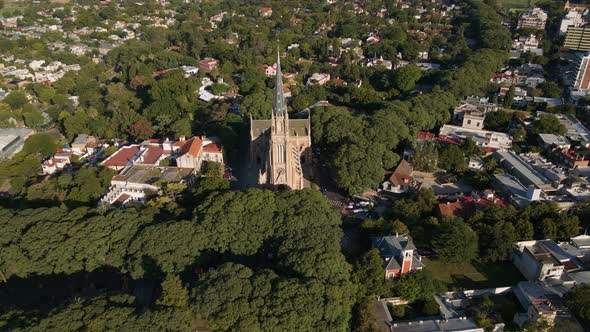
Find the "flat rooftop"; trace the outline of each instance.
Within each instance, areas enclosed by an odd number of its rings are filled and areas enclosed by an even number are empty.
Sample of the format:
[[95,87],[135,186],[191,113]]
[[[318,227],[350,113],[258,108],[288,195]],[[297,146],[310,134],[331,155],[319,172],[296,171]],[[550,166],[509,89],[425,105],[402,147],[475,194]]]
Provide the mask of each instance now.
[[445,321],[436,319],[421,320],[398,322],[393,322],[393,326],[392,331],[397,332],[425,332],[448,331],[468,331],[473,332],[484,331],[484,329],[479,327],[472,319],[467,318],[463,319],[457,318],[453,318]]
[[535,185],[539,187],[550,185],[552,182],[544,176],[529,164],[524,158],[517,154],[511,151],[497,151],[496,155],[503,159],[503,163],[511,168],[510,172],[515,171],[528,182],[527,185],[531,184]]
[[191,175],[193,171],[192,169],[169,167],[157,167],[149,166],[133,165],[114,177],[113,176],[113,181],[124,181],[134,183],[150,184],[151,185],[159,181],[172,182],[179,182],[183,179]]

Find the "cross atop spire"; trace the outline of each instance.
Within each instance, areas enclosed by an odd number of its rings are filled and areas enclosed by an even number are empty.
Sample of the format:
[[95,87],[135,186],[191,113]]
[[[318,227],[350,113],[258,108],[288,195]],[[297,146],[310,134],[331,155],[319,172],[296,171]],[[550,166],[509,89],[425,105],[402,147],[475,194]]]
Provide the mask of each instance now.
[[286,115],[286,105],[284,95],[283,87],[282,74],[280,62],[280,52],[278,44],[277,47],[277,65],[275,81],[274,96],[273,111],[273,115]]

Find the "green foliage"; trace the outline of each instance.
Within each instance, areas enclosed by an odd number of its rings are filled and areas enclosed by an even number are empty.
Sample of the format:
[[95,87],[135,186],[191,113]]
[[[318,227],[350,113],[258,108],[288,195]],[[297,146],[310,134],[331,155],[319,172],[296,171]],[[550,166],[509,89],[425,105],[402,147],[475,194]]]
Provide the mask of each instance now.
[[562,124],[556,116],[552,114],[541,114],[538,119],[534,121],[533,126],[533,131],[535,134],[539,134],[543,133],[550,134],[563,135],[567,132],[564,124]]
[[561,89],[557,83],[552,81],[546,81],[544,82],[539,84],[537,88],[541,89],[543,91],[543,95],[544,97],[555,98],[560,98],[561,94]]
[[2,102],[7,104],[14,110],[22,108],[24,105],[28,103],[27,95],[22,91],[16,91],[9,93],[2,101]]
[[164,280],[161,285],[162,289],[162,293],[160,297],[156,302],[158,304],[163,306],[183,308],[188,305],[188,290],[182,286],[182,281],[178,275],[168,274]]
[[355,263],[352,277],[352,281],[359,286],[359,297],[364,297],[375,298],[376,296],[383,297],[390,295],[392,288],[391,281],[385,279],[385,275],[383,267],[383,261],[378,250],[374,248],[367,252]]
[[422,76],[422,70],[415,65],[411,64],[412,65],[406,65],[395,71],[395,74],[393,83],[398,90],[405,92],[409,91],[414,88],[416,83]]
[[38,155],[42,158],[47,158],[53,155],[56,151],[58,146],[58,142],[50,135],[41,133],[33,135],[26,140],[22,150],[22,153],[29,155]]
[[465,156],[462,149],[458,145],[450,144],[445,146],[440,153],[438,161],[439,167],[453,173],[459,173],[463,172],[467,169],[467,165]]
[[453,221],[451,222],[443,223],[438,231],[434,239],[433,248],[440,258],[449,262],[458,262],[471,261],[477,257],[478,243],[478,239],[477,235],[466,223],[459,221]]
[[422,301],[430,301],[437,294],[444,291],[444,286],[437,280],[432,277],[428,271],[420,270],[413,273],[405,274],[401,275],[395,282],[394,290],[396,294],[406,300],[411,301],[421,300]]
[[515,87],[511,85],[508,91],[505,95],[503,99],[503,106],[506,108],[511,108],[514,100],[515,94]]
[[429,172],[435,170],[435,166],[437,165],[439,157],[435,142],[428,140],[416,142],[414,149],[413,165],[416,170]]

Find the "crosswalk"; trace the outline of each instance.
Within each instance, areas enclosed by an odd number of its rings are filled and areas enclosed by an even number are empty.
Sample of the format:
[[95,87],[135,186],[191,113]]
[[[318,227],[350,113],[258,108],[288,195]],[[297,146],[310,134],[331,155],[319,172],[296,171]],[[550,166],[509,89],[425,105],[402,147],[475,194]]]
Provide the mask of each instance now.
[[335,208],[342,209],[344,206],[345,208],[345,203],[341,202],[342,201],[332,200],[328,199],[329,204],[333,207]]

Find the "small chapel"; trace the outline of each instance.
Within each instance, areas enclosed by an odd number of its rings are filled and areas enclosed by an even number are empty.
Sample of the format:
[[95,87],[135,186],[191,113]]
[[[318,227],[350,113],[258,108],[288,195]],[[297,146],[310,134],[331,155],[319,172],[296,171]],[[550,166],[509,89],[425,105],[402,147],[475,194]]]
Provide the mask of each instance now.
[[254,167],[258,172],[258,184],[262,187],[274,189],[284,188],[299,190],[312,186],[309,180],[311,167],[311,127],[309,115],[304,119],[290,119],[287,110],[284,94],[279,52],[277,52],[277,66],[275,80],[273,109],[272,110],[271,119],[251,120],[250,133],[251,138],[250,147],[250,159]]

